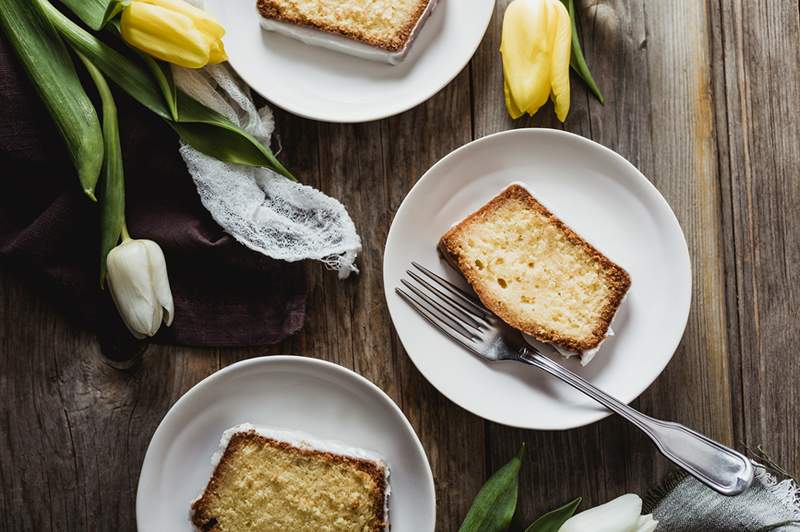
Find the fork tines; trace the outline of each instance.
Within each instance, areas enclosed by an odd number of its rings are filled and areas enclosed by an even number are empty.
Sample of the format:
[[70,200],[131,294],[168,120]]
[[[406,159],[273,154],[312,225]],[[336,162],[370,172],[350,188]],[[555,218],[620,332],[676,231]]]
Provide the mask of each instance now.
[[455,340],[469,347],[474,342],[480,341],[484,332],[491,326],[490,320],[493,315],[488,311],[473,297],[445,279],[417,263],[412,261],[413,268],[406,271],[411,280],[401,279],[402,287],[396,287],[396,292],[430,323]]

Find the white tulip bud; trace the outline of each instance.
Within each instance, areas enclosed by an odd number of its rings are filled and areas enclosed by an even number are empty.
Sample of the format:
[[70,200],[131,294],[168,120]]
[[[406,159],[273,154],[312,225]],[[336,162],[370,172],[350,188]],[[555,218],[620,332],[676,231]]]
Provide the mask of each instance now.
[[653,532],[659,522],[653,519],[652,514],[641,516],[642,500],[637,494],[626,494],[602,505],[590,509],[573,516],[562,525],[558,532]]
[[110,251],[107,257],[107,280],[113,300],[126,326],[135,337],[140,338],[153,336],[161,326],[162,320],[167,326],[171,325],[174,314],[174,306],[167,273],[165,258],[161,248],[154,241],[128,239]]

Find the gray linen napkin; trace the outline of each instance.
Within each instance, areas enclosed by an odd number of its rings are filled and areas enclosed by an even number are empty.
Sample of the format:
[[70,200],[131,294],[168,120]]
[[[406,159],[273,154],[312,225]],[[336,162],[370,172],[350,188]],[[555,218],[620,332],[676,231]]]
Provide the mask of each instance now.
[[753,485],[744,493],[735,497],[725,497],[709,489],[693,478],[681,473],[669,477],[661,487],[654,489],[645,499],[643,513],[653,513],[659,524],[657,531],[682,532],[697,531],[720,532],[763,531],[800,532],[800,490],[795,482],[790,479],[779,481],[764,469],[758,467]]

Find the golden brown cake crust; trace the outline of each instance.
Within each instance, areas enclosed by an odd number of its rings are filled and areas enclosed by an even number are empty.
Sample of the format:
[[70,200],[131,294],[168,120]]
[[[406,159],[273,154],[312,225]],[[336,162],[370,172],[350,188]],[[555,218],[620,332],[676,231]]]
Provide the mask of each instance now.
[[419,0],[411,20],[396,33],[393,38],[383,41],[370,37],[363,32],[340,26],[330,26],[322,24],[301,15],[295,15],[287,13],[273,0],[258,0],[257,9],[263,17],[279,21],[310,27],[330,33],[337,34],[373,46],[392,52],[400,51],[407,44],[417,24],[432,0]]
[[[453,227],[440,239],[439,249],[448,261],[461,272],[486,307],[508,324],[540,341],[559,345],[573,351],[583,351],[595,348],[603,341],[613,318],[631,284],[630,276],[624,269],[617,265],[577,234],[538,201],[521,185],[511,185],[488,203]],[[475,270],[475,266],[467,261],[457,250],[455,239],[468,226],[485,218],[510,199],[522,200],[532,209],[546,217],[551,224],[559,229],[571,243],[580,247],[602,265],[602,271],[611,290],[611,295],[602,309],[599,322],[592,332],[590,340],[578,341],[535,323],[525,323],[502,304],[484,287]]]
[[382,532],[388,527],[387,518],[385,514],[385,501],[387,487],[385,473],[376,463],[346,456],[310,449],[301,449],[284,442],[263,436],[254,430],[244,432],[237,432],[232,436],[203,493],[192,505],[192,522],[200,530],[207,532],[217,532],[221,530],[211,508],[211,497],[217,489],[221,477],[226,468],[230,467],[230,459],[236,452],[241,450],[249,443],[254,443],[271,446],[296,455],[317,457],[332,463],[344,463],[352,466],[368,474],[374,481],[378,488],[373,498],[374,512],[377,517],[371,532]]

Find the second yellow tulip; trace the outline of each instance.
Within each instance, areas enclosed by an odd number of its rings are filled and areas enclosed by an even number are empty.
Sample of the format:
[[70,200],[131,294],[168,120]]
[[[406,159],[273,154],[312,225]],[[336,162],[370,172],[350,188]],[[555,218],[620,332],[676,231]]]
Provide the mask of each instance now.
[[533,115],[547,102],[548,98],[552,99],[558,119],[563,122],[566,118],[570,105],[570,83],[569,76],[572,30],[569,14],[560,0],[515,0],[507,7],[503,22],[500,51],[502,55],[504,76],[504,89],[507,109],[511,118],[517,118],[526,113]]

